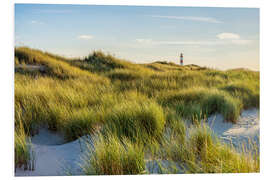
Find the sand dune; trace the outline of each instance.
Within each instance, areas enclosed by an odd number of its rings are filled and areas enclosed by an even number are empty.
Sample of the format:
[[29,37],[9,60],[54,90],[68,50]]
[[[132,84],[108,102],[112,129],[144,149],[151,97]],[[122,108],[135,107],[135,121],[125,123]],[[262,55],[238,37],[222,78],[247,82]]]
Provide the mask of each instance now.
[[216,135],[222,139],[226,141],[231,141],[234,145],[238,146],[242,143],[246,143],[249,139],[257,143],[257,144],[259,148],[259,137],[260,133],[259,120],[259,110],[255,109],[250,109],[252,110],[247,110],[243,111],[236,124],[233,124],[229,122],[225,122],[223,117],[220,115],[214,115],[209,118],[208,119],[208,124]]
[[[18,176],[45,176],[66,175],[71,172],[74,175],[82,175],[83,173],[79,165],[82,161],[80,157],[86,151],[85,144],[85,138],[87,137],[82,137],[72,142],[67,143],[63,144],[63,137],[58,134],[49,131],[45,129],[41,129],[38,135],[35,135],[32,139],[32,147],[35,153],[35,171],[25,171],[21,169],[17,169],[15,175]],[[232,141],[231,142],[236,145],[240,144],[250,139],[254,140],[259,144],[259,130],[260,132],[259,123],[259,111],[256,109],[249,110],[243,111],[239,118],[238,123],[234,124],[228,122],[224,122],[224,118],[218,114],[210,117],[207,122],[215,134],[220,138],[228,142]],[[154,164],[152,164],[156,162],[150,162],[146,161],[147,169],[151,168],[153,173],[157,173],[158,171]]]

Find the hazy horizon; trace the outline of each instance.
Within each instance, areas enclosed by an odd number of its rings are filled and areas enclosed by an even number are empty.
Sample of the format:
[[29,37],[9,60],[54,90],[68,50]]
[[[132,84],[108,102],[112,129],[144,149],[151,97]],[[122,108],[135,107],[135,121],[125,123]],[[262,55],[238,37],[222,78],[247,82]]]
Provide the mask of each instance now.
[[39,49],[68,57],[81,57],[86,56],[94,50],[101,50],[135,63],[149,63],[155,61],[170,61],[179,64],[179,56],[181,52],[184,54],[184,64],[195,64],[219,69],[246,68],[254,70],[259,70],[259,9],[253,8],[206,8],[184,7],[172,7],[128,6],[108,6],[86,5],[53,5],[31,4],[15,4],[15,46],[26,46]]

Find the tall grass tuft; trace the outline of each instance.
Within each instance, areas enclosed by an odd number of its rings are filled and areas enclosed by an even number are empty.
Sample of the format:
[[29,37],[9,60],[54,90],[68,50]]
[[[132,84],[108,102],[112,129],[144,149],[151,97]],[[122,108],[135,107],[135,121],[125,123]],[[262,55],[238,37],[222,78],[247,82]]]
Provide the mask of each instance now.
[[76,139],[81,136],[86,135],[92,132],[94,132],[94,128],[97,124],[98,120],[97,122],[98,115],[93,110],[85,108],[86,109],[82,109],[70,112],[70,116],[69,116],[60,128],[62,128],[62,132],[63,132],[67,141],[71,141]]
[[239,152],[239,149],[235,149],[232,145],[225,144],[215,137],[208,126],[204,125],[200,126],[197,126],[190,129],[184,141],[176,137],[172,137],[164,146],[166,150],[166,152],[164,156],[173,161],[178,163],[179,166],[181,166],[185,173],[229,173],[260,172],[260,161],[258,152],[256,149],[257,147],[253,146],[255,149],[251,149]]
[[104,114],[104,121],[106,124],[106,128],[108,128],[111,132],[115,133],[120,137],[124,136],[134,141],[138,139],[142,141],[147,141],[152,138],[158,138],[161,134],[163,130],[165,122],[165,118],[163,110],[159,105],[151,101],[147,100],[144,102],[138,102],[126,101],[113,107],[110,111]]
[[243,83],[233,83],[226,85],[223,87],[221,89],[230,93],[233,97],[237,98],[243,102],[243,107],[246,109],[253,107],[257,107],[258,108],[260,103],[259,92],[259,86],[258,82],[250,81]]
[[25,170],[34,170],[34,165],[35,167],[33,152],[31,148],[31,144],[29,141],[29,139],[24,132],[24,130],[22,129],[17,128],[15,131],[15,171],[17,167],[18,168],[22,168]]
[[180,116],[184,117],[188,119],[192,119],[196,118],[198,119],[205,118],[201,115],[207,116],[211,115],[215,113],[221,113],[227,121],[236,122],[242,108],[242,103],[239,99],[231,97],[231,95],[219,90],[215,89],[205,89],[199,88],[197,89],[191,89],[180,91],[174,91],[164,94],[159,97],[159,101],[165,106],[174,107]]
[[104,138],[102,135],[98,136],[98,140],[95,141],[94,145],[95,149],[93,151],[90,146],[87,153],[84,157],[84,162],[82,165],[83,170],[86,175],[110,175],[133,174],[142,174],[145,168],[144,157],[144,153],[142,148],[139,144],[134,144],[130,141],[124,138],[123,141],[120,141],[117,136],[110,134]]

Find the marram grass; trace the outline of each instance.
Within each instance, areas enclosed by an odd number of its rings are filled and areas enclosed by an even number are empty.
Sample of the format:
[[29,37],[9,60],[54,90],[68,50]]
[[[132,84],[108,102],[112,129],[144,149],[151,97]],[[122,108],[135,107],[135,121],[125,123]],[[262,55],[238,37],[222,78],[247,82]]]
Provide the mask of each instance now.
[[99,135],[94,143],[94,150],[89,146],[88,150],[85,156],[83,157],[84,161],[82,165],[83,172],[87,175],[112,175],[133,174],[139,174],[143,173],[145,169],[144,154],[142,146],[138,145],[139,144],[134,144],[125,138],[120,141],[118,137],[112,134],[108,134],[105,136]]
[[[110,148],[115,147],[116,152],[112,154],[107,150],[100,148],[95,152],[97,156],[93,161],[96,165],[95,174],[136,174],[144,172],[142,157],[149,155],[148,149],[152,149],[158,157],[167,156],[167,160],[186,163],[187,172],[259,172],[259,155],[252,156],[237,152],[232,148],[219,143],[202,130],[198,128],[191,133],[192,136],[186,137],[188,132],[186,126],[182,124],[182,119],[194,122],[216,113],[222,114],[227,121],[236,122],[239,115],[243,109],[252,108],[259,108],[260,100],[259,80],[260,76],[259,72],[240,69],[221,71],[193,65],[181,66],[176,64],[159,61],[149,64],[134,64],[100,52],[94,52],[84,59],[69,59],[26,47],[15,48],[15,68],[20,67],[15,72],[15,143],[16,165],[29,164],[29,151],[26,140],[30,136],[36,134],[40,126],[47,125],[50,130],[57,131],[63,134],[68,142],[90,133],[94,133],[100,130],[105,139],[99,143],[98,147]],[[166,155],[158,153],[158,147],[166,142],[163,136],[169,131],[173,138],[163,151]],[[114,171],[101,163],[109,161],[110,156],[116,157]],[[39,68],[29,71],[30,65],[34,65]],[[106,138],[111,138],[114,144],[110,144]],[[130,161],[130,166],[124,163]],[[144,148],[148,144],[152,147]],[[201,145],[199,149],[196,145]]]

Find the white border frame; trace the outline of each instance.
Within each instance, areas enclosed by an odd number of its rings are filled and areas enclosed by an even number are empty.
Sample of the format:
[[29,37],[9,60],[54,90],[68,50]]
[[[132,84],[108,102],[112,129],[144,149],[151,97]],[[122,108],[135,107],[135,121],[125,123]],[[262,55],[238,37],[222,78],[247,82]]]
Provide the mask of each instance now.
[[[14,67],[13,63],[14,43],[14,3],[28,3],[51,4],[73,4],[106,5],[132,5],[155,6],[177,6],[200,7],[235,7],[260,8],[260,50],[261,94],[260,118],[261,136],[261,173],[253,174],[200,174],[178,175],[154,175],[132,176],[80,176],[79,179],[87,179],[91,178],[98,179],[102,178],[119,179],[158,178],[156,179],[171,178],[176,179],[183,178],[196,179],[200,178],[209,180],[212,179],[236,179],[243,178],[250,179],[259,178],[270,174],[267,165],[269,161],[269,146],[270,142],[268,138],[270,130],[270,115],[268,112],[269,106],[268,102],[269,98],[270,86],[269,80],[270,72],[268,69],[270,66],[270,57],[268,53],[269,49],[269,39],[270,27],[269,23],[270,11],[269,0],[180,0],[172,0],[168,1],[160,0],[79,0],[6,0],[0,5],[1,19],[1,27],[0,40],[1,57],[0,61],[1,73],[1,96],[0,100],[1,104],[1,129],[0,131],[2,136],[1,151],[1,158],[2,162],[0,164],[1,176],[4,179],[15,179],[14,174],[13,159],[14,144],[13,132],[14,112]],[[77,179],[78,177],[55,176],[53,177],[20,177],[20,179],[55,179]]]

